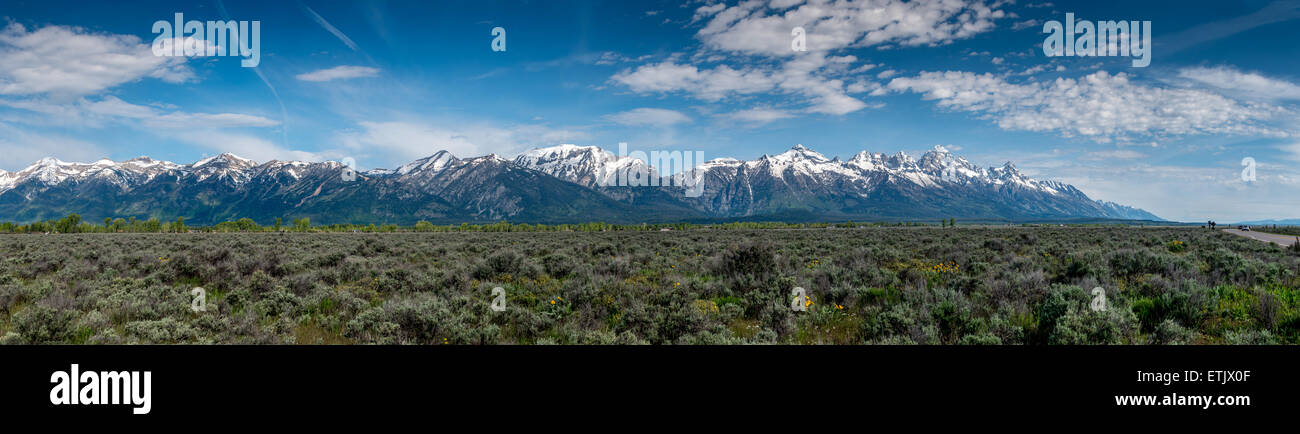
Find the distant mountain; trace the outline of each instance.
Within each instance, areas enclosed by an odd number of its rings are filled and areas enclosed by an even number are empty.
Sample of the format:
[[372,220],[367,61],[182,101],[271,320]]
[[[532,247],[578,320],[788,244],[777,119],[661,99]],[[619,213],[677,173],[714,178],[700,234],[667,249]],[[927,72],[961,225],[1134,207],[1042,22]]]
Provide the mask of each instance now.
[[1232,224],[1239,224],[1261,226],[1269,225],[1288,226],[1293,226],[1300,225],[1300,219],[1272,219],[1270,220],[1261,220],[1237,222]]
[[[75,212],[94,222],[105,217],[183,217],[197,225],[247,217],[263,222],[278,218],[310,217],[314,223],[413,223],[421,219],[441,223],[498,221],[553,223],[586,221],[649,222],[771,218],[775,220],[930,220],[952,217],[969,220],[1043,220],[1089,218],[1162,220],[1143,210],[1091,199],[1073,187],[1059,182],[1030,180],[1010,163],[1000,167],[980,168],[938,146],[916,161],[905,154],[859,153],[845,162],[800,146],[754,160],[714,159],[673,177],[659,178],[657,169],[639,159],[616,156],[597,147],[565,145],[528,151],[509,161],[494,155],[462,159],[442,151],[394,169],[376,169],[353,174],[338,162],[271,161],[261,164],[226,153],[184,165],[141,157],[120,162],[68,163],[47,157],[18,172],[0,171],[0,220],[29,221],[53,219]],[[656,187],[618,186],[619,178],[655,178]],[[700,180],[702,189],[691,195],[679,182],[684,179]]]
[[1072,186],[1053,181],[1036,181],[1022,174],[1010,163],[996,168],[980,168],[938,146],[916,160],[901,152],[891,155],[862,151],[846,162],[831,158],[799,145],[783,153],[747,161],[726,158],[707,161],[685,177],[703,180],[704,193],[698,197],[686,197],[683,188],[602,187],[615,174],[638,170],[655,171],[640,160],[616,156],[599,148],[566,145],[530,151],[517,158],[514,163],[592,188],[621,201],[637,204],[675,202],[711,217],[741,217],[802,214],[812,219],[934,219],[950,217],[998,220],[1055,219],[1087,217],[1144,220],[1163,220],[1149,212],[1109,202],[1094,201]]

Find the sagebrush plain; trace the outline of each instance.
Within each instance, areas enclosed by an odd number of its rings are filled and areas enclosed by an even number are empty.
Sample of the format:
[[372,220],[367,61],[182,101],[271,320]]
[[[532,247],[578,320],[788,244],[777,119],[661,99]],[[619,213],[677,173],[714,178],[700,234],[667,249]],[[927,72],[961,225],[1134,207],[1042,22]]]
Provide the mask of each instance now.
[[[1300,344],[1300,255],[1292,250],[1203,228],[1031,227],[895,228],[776,230],[693,230],[638,232],[367,233],[19,234],[0,236],[0,343],[15,344],[922,344],[930,345],[1151,344]],[[504,311],[492,310],[494,287],[505,289]],[[802,312],[792,308],[795,287],[807,291]],[[204,311],[192,310],[196,286],[204,289]],[[1104,290],[1105,310],[1097,310],[1095,287]]]

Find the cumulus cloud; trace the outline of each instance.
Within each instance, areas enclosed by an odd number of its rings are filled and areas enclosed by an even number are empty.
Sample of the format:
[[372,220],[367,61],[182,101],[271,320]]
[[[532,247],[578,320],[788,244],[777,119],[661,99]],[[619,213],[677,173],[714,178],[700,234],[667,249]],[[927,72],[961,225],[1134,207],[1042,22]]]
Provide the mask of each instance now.
[[725,65],[702,69],[692,65],[680,64],[671,59],[666,61],[624,70],[614,75],[611,80],[639,93],[664,93],[683,92],[695,98],[710,102],[718,102],[728,97],[770,93],[778,93],[799,96],[806,106],[805,112],[842,115],[868,107],[866,103],[848,95],[842,79],[829,77],[827,75],[844,69],[856,59],[851,56],[835,57],[817,53],[808,53],[783,62],[778,66],[759,66],[735,68]]
[[689,123],[693,120],[688,116],[680,112],[674,110],[653,108],[638,108],[633,110],[607,115],[603,118],[622,125],[635,126],[650,126],[663,127],[681,123]]
[[1067,137],[1083,136],[1102,143],[1113,140],[1128,141],[1139,137],[1170,135],[1221,134],[1287,137],[1286,133],[1264,125],[1264,121],[1284,112],[1281,108],[1265,104],[1239,101],[1201,89],[1157,87],[1133,82],[1127,74],[1098,71],[1078,79],[1061,78],[1047,83],[1032,82],[1013,83],[998,75],[955,71],[923,72],[916,76],[894,78],[882,90],[888,92],[914,92],[946,109],[977,113],[995,121],[1000,128],[1012,130],[1057,132]]
[[[683,62],[675,56],[661,62],[645,64],[616,73],[610,80],[639,93],[682,93],[713,104],[728,98],[774,94],[793,97],[794,103],[803,106],[797,112],[842,115],[881,105],[867,103],[849,94],[866,93],[879,87],[863,78],[861,74],[880,65],[872,64],[853,65],[859,61],[854,55],[834,55],[834,51],[874,46],[884,48],[945,44],[991,30],[995,21],[1007,15],[980,1],[952,0],[921,2],[905,2],[898,0],[869,0],[856,2],[832,0],[750,0],[733,5],[714,3],[698,7],[691,22],[705,22],[696,35],[704,48],[691,57],[694,64]],[[797,27],[804,28],[807,51],[797,52],[791,49],[792,30]],[[898,72],[888,70],[875,74],[877,78],[886,79]],[[782,115],[795,112],[782,109]]]
[[807,49],[812,50],[834,50],[852,47],[942,45],[988,31],[995,27],[994,21],[1006,16],[1005,12],[993,8],[979,1],[948,0],[942,1],[906,2],[899,0],[870,0],[864,1],[810,0],[806,2],[784,0],[746,1],[730,7],[721,7],[718,3],[697,8],[695,15],[697,20],[710,19],[697,36],[709,47],[721,50],[768,56],[789,56],[795,54],[791,48],[791,30],[802,26],[806,31]]
[[0,31],[0,95],[24,95],[47,94],[62,97],[73,97],[94,94],[112,87],[146,78],[153,78],[172,83],[180,83],[194,78],[193,72],[187,65],[184,57],[162,57],[153,55],[151,47],[135,36],[93,33],[77,27],[49,26],[30,31],[21,24],[11,23]]
[[634,91],[643,93],[684,91],[700,99],[715,102],[731,94],[751,94],[772,90],[774,83],[768,72],[755,69],[733,69],[725,64],[711,69],[700,69],[693,65],[679,64],[671,60],[659,63],[643,65],[634,69],[628,69],[614,75],[611,80],[627,86]]
[[314,82],[323,82],[335,80],[371,77],[377,76],[381,70],[375,68],[362,66],[343,65],[330,68],[313,71],[294,76],[299,80]]
[[1243,72],[1231,67],[1193,67],[1179,70],[1179,77],[1190,80],[1222,90],[1240,96],[1261,100],[1300,100],[1300,86],[1287,81],[1267,77],[1257,73]]

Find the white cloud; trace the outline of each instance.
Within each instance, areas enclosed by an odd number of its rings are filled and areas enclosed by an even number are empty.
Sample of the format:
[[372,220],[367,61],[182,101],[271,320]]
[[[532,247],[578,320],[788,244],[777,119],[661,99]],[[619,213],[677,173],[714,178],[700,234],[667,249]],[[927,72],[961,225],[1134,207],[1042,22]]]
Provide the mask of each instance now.
[[1002,76],[956,71],[924,72],[914,77],[902,77],[891,80],[884,89],[894,92],[917,92],[943,108],[978,113],[993,120],[1004,130],[1055,131],[1067,137],[1084,136],[1103,143],[1113,140],[1128,141],[1143,137],[1168,135],[1221,134],[1287,137],[1285,133],[1263,124],[1285,110],[1271,105],[1237,101],[1206,90],[1156,87],[1132,82],[1127,74],[1110,74],[1101,70],[1078,79],[1059,78],[1048,83],[1028,82],[1019,84],[1008,82]]
[[866,103],[848,95],[843,80],[829,76],[847,69],[856,58],[852,56],[829,57],[822,53],[807,53],[781,63],[777,66],[756,66],[737,69],[723,64],[707,70],[691,65],[678,64],[672,59],[660,63],[644,65],[615,74],[610,80],[627,86],[634,91],[642,93],[659,93],[684,92],[695,98],[710,102],[717,102],[729,97],[775,92],[799,96],[806,105],[805,112],[842,115],[868,107]]
[[720,2],[703,6],[697,8],[693,17],[693,21],[699,21],[715,14],[727,8],[726,4]]
[[195,113],[173,112],[147,119],[146,125],[155,128],[228,128],[251,127],[272,127],[280,125],[279,121],[259,116],[236,113]]
[[1285,152],[1287,157],[1291,159],[1296,161],[1300,161],[1300,142],[1295,142],[1297,143],[1292,143],[1280,145],[1278,148],[1284,152]]
[[149,77],[172,83],[178,83],[193,79],[194,75],[183,57],[154,57],[150,46],[132,35],[95,34],[81,28],[61,26],[46,26],[30,32],[22,24],[12,23],[0,31],[0,94],[9,95],[48,94],[61,97],[72,97],[93,94],[115,86]]
[[1126,160],[1137,159],[1146,157],[1146,154],[1130,150],[1112,150],[1108,151],[1095,151],[1086,153],[1083,159],[1090,160]]
[[1032,28],[1037,27],[1042,23],[1036,19],[1028,19],[1030,20],[1021,21],[1014,23],[1011,30],[1019,31],[1028,28]]
[[0,105],[28,111],[42,116],[20,119],[25,123],[44,126],[62,126],[82,128],[102,128],[109,123],[117,123],[149,130],[162,129],[209,129],[255,127],[272,127],[280,125],[279,121],[260,116],[240,113],[214,113],[186,112],[172,109],[164,110],[156,107],[130,103],[110,94],[98,100],[83,98],[67,103],[56,103],[44,98],[22,99],[18,100],[0,99]]
[[[236,133],[228,130],[234,128],[268,128],[282,125],[279,121],[256,115],[237,113],[206,113],[188,112],[130,103],[110,95],[97,100],[81,98],[74,102],[59,104],[42,99],[11,101],[0,99],[0,104],[46,115],[41,118],[56,118],[45,122],[36,121],[35,125],[62,126],[81,128],[103,128],[108,125],[119,125],[149,133],[164,138],[200,146],[211,150],[215,153],[230,152],[261,162],[274,159],[287,160],[322,161],[328,154],[287,149],[252,133]],[[24,131],[14,127],[10,127],[0,136],[13,135],[16,142],[27,148],[10,150],[10,143],[0,139],[0,153],[7,153],[7,158],[0,157],[0,163],[10,164],[12,159],[32,161],[50,155],[70,161],[93,161],[108,155],[100,147],[87,142],[55,136],[46,136]]]
[[360,66],[343,65],[314,71],[295,76],[298,80],[314,82],[322,82],[334,80],[360,78],[377,76],[380,70],[375,68]]
[[[991,30],[996,20],[1007,15],[980,1],[950,0],[923,2],[905,2],[897,0],[870,0],[859,2],[824,0],[749,0],[730,6],[721,2],[697,7],[692,22],[707,21],[696,35],[705,47],[690,57],[695,64],[682,63],[677,55],[663,61],[626,69],[612,76],[611,80],[640,93],[664,93],[683,92],[694,98],[713,103],[753,95],[775,94],[793,96],[803,113],[843,115],[867,108],[882,107],[880,103],[870,104],[852,96],[876,90],[879,85],[865,81],[860,75],[880,65],[874,64],[853,65],[860,60],[854,55],[833,55],[833,51],[873,46],[882,47],[941,45]],[[795,27],[805,28],[808,51],[796,52],[791,49],[792,31]],[[898,72],[888,70],[875,74],[877,78],[889,78]],[[786,115],[795,111],[783,110]]]
[[625,85],[634,91],[643,93],[685,91],[702,100],[716,102],[731,94],[752,94],[772,90],[774,83],[768,72],[754,69],[734,69],[724,64],[712,69],[700,69],[695,66],[679,64],[669,60],[660,63],[644,65],[615,74],[611,80]]
[[797,26],[806,29],[807,47],[810,51],[843,49],[852,47],[942,45],[994,29],[994,20],[1007,16],[1003,11],[995,10],[979,1],[952,0],[917,2],[906,2],[899,0],[872,0],[856,2],[828,0],[810,0],[800,6],[791,8],[800,2],[784,0],[766,2],[754,0],[727,7],[720,3],[699,8],[694,16],[697,20],[712,17],[696,36],[711,48],[741,53],[774,56],[787,56],[795,54],[791,48],[791,30]]
[[[1285,165],[1269,165],[1262,161],[1258,167],[1258,179],[1252,186],[1241,181],[1239,159],[1232,159],[1209,166],[1154,165],[1137,163],[1131,161],[1091,162],[1084,160],[1063,161],[1043,168],[1052,178],[1076,186],[1094,199],[1102,199],[1145,209],[1163,218],[1189,222],[1201,222],[1212,219],[1221,222],[1277,218],[1300,218],[1300,196],[1294,194],[1300,173]],[[1023,169],[1030,165],[1017,163]]]
[[310,8],[300,3],[309,17],[325,30],[333,35],[348,47],[354,51],[360,51],[360,49],[356,43],[338,29],[332,25],[320,15]]
[[233,133],[215,130],[195,131],[169,130],[161,132],[163,136],[176,140],[194,144],[210,149],[215,153],[229,152],[261,163],[273,160],[290,161],[306,161],[315,162],[340,158],[343,154],[336,151],[314,152],[286,149],[269,140],[254,135]]
[[742,110],[726,114],[724,116],[731,119],[756,125],[760,125],[779,120],[791,118],[795,116],[794,114],[784,110],[761,107]]
[[1178,76],[1237,95],[1260,100],[1300,100],[1300,87],[1293,83],[1263,76],[1257,73],[1242,72],[1230,67],[1194,67],[1181,69]]
[[164,113],[152,107],[129,103],[113,96],[107,96],[98,101],[81,100],[79,104],[87,112],[100,115],[140,120],[144,126],[153,129],[177,129],[263,127],[272,127],[280,125],[279,121],[260,116],[238,113],[195,113],[176,111]]
[[1271,163],[1272,159],[1259,159],[1257,182],[1249,185],[1241,181],[1240,155],[1234,152],[1221,155],[1206,152],[1202,154],[1216,156],[1205,160],[1183,164],[1151,164],[1146,161],[1172,161],[1190,149],[1222,148],[1218,146],[1192,145],[1181,149],[1169,148],[1152,149],[1151,160],[1111,158],[1091,158],[1086,151],[1069,148],[1046,151],[1005,150],[1003,154],[984,154],[977,159],[991,163],[1013,160],[1018,168],[1031,177],[1059,181],[1077,187],[1090,197],[1145,209],[1163,218],[1179,221],[1202,222],[1211,219],[1221,222],[1286,217],[1300,217],[1300,196],[1293,193],[1300,184],[1300,169],[1286,163]]
[[653,108],[638,108],[633,110],[607,115],[603,118],[622,125],[635,126],[643,126],[647,125],[651,126],[664,127],[682,123],[689,123],[693,120],[688,116],[680,112],[674,110]]

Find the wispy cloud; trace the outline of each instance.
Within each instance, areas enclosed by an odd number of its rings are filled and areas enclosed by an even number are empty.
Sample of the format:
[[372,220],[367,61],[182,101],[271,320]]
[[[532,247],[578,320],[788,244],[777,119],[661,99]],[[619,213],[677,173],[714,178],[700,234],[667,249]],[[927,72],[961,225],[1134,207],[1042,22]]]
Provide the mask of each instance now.
[[107,156],[108,152],[100,145],[80,139],[56,133],[37,133],[0,122],[0,169],[12,171],[19,170],[42,158],[52,157],[68,161],[93,161]]
[[689,123],[693,120],[688,116],[680,112],[673,110],[654,108],[639,108],[631,110],[604,116],[605,119],[618,124],[630,126],[650,126],[663,127],[683,123]]
[[785,110],[763,107],[759,107],[732,112],[723,115],[723,117],[748,124],[752,126],[762,125],[779,120],[792,118],[796,115]]
[[1221,66],[1219,67],[1198,67],[1186,68],[1179,70],[1179,77],[1190,80],[1228,92],[1238,96],[1259,100],[1300,100],[1300,86],[1290,82],[1265,76],[1261,74],[1252,72],[1244,72],[1232,67]]
[[360,47],[349,37],[330,23],[323,17],[312,9],[304,4],[300,0],[299,4],[308,15],[308,16],[325,30],[333,35],[353,51],[360,51]]
[[323,82],[335,80],[369,77],[373,77],[378,75],[380,70],[376,68],[361,66],[342,65],[335,67],[313,71],[294,76],[298,80],[314,82]]
[[1203,24],[1175,33],[1163,36],[1156,40],[1156,45],[1163,57],[1203,43],[1231,36],[1251,29],[1270,24],[1288,21],[1300,18],[1300,0],[1281,0],[1272,2],[1254,13],[1214,22]]

